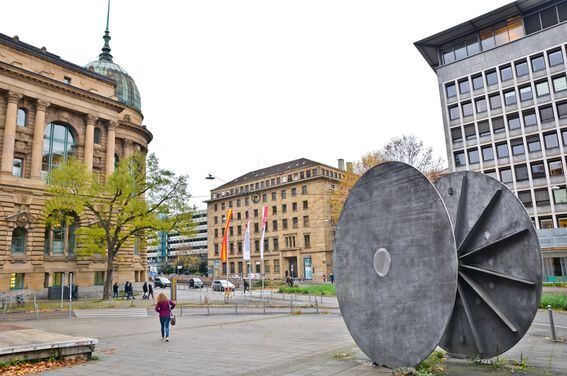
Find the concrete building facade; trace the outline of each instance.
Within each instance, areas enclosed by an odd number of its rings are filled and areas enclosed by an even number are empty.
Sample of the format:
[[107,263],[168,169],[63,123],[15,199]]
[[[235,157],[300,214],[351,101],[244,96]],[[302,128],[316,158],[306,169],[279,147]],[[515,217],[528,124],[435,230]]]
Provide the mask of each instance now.
[[[526,208],[541,237],[548,228],[553,231],[555,240],[559,228],[567,227],[567,188],[566,184],[567,128],[567,79],[566,75],[567,1],[519,0],[420,41],[415,44],[437,75],[441,100],[448,162],[451,171],[470,170],[480,171],[501,181],[514,191]],[[543,241],[544,275],[549,281],[564,278],[567,274],[567,243],[560,245],[555,242],[553,250],[546,247]]]
[[[209,270],[213,270],[215,277],[226,277],[227,263],[220,263],[220,252],[227,210],[233,208],[233,219],[229,229],[228,246],[228,267],[229,275],[247,275],[247,264],[243,259],[243,245],[247,222],[250,218],[251,250],[251,265],[252,273],[264,273],[267,279],[282,279],[289,275],[293,277],[307,280],[322,281],[324,276],[329,276],[333,269],[332,256],[335,226],[331,221],[330,202],[330,191],[337,187],[345,171],[303,158],[247,173],[211,191],[211,198],[207,201],[208,221],[208,232]],[[260,250],[262,215],[262,206],[268,206],[268,217],[264,245],[264,265],[261,265]]]
[[[78,218],[74,224],[46,227],[43,212],[44,203],[49,198],[45,191],[47,174],[71,155],[81,160],[102,179],[114,171],[115,161],[138,151],[146,154],[152,135],[143,124],[139,94],[134,82],[120,66],[113,62],[109,44],[110,36],[107,28],[104,47],[98,59],[82,67],[67,61],[43,48],[38,48],[19,40],[17,36],[9,37],[0,33],[0,292],[15,289],[29,289],[41,296],[49,287],[67,283],[71,274],[80,291],[101,291],[106,269],[105,257],[88,257],[79,255],[80,244],[76,241],[75,230],[86,222],[88,218]],[[120,255],[115,274],[117,280],[143,281],[146,277],[146,252],[130,244]]]

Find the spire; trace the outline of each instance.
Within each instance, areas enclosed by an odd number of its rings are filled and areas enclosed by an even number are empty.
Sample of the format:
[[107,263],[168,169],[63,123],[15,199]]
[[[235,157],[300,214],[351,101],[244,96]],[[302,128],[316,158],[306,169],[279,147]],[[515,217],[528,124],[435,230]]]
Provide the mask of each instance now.
[[104,60],[112,62],[112,56],[110,53],[111,49],[109,45],[110,38],[109,25],[110,4],[110,0],[108,0],[107,16],[106,23],[106,28],[105,33],[103,37],[104,43],[104,45],[102,49],[102,53],[99,56],[99,60]]

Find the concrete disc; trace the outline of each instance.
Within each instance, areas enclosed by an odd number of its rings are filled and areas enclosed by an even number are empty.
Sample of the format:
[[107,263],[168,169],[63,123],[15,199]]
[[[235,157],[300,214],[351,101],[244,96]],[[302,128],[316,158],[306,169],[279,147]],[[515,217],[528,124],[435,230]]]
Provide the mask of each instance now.
[[453,223],[459,264],[458,291],[452,316],[440,346],[451,353],[471,357],[489,358],[504,353],[518,342],[528,330],[536,314],[541,295],[542,267],[539,242],[531,220],[524,207],[514,194],[502,183],[481,173],[471,172],[459,172],[447,175],[436,181],[435,185],[443,200]]
[[386,162],[373,168],[363,175],[351,190],[343,208],[337,228],[334,255],[334,268],[337,284],[337,295],[343,318],[351,335],[361,350],[375,362],[392,368],[417,365],[435,349],[444,333],[452,311],[457,287],[457,262],[452,227],[444,204],[435,188],[422,173],[407,164],[396,162]]

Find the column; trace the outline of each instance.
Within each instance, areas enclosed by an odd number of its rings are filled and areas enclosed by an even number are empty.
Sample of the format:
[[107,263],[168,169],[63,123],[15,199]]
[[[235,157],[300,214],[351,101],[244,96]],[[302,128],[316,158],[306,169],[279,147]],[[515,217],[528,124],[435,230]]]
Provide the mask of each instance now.
[[0,171],[3,174],[7,174],[12,175],[13,171],[13,164],[15,143],[16,127],[18,103],[22,96],[21,95],[10,91],[7,95],[7,106],[5,124],[3,143],[2,156]]
[[114,162],[115,146],[116,126],[116,122],[110,122],[108,126],[106,157],[106,177],[110,176],[114,171]]
[[43,152],[43,142],[45,122],[45,117],[46,111],[50,104],[51,103],[41,100],[37,100],[36,106],[36,110],[34,126],[34,130],[32,151],[31,172],[31,179],[41,179],[41,171]]
[[94,115],[88,113],[86,120],[86,128],[84,150],[84,163],[86,164],[89,171],[92,171],[93,163],[94,134],[94,127],[96,122],[98,118]]
[[133,141],[129,140],[124,140],[124,157],[127,158],[131,157],[133,153],[133,149],[134,145],[133,146]]

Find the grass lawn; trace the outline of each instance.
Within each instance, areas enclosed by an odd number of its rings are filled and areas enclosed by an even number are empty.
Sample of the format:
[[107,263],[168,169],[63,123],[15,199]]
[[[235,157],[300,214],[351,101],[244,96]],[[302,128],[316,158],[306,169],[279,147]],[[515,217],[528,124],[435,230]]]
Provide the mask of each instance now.
[[335,285],[331,284],[324,284],[322,285],[308,285],[304,286],[292,287],[283,286],[279,288],[278,292],[283,293],[288,293],[292,294],[294,293],[308,295],[316,295],[335,296],[336,294]]
[[559,310],[563,310],[567,311],[567,294],[551,294],[543,293],[541,299],[540,308],[546,309],[549,304],[553,309]]

